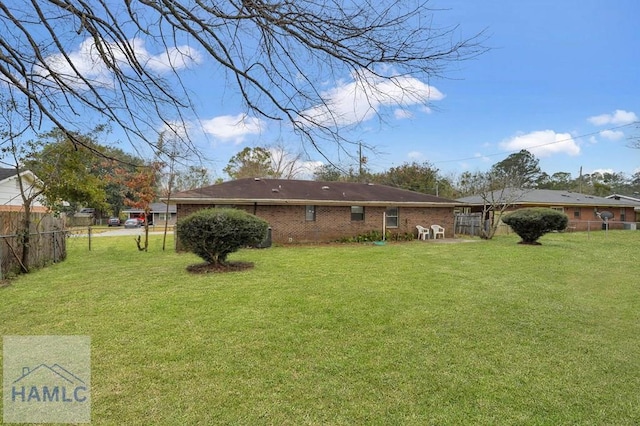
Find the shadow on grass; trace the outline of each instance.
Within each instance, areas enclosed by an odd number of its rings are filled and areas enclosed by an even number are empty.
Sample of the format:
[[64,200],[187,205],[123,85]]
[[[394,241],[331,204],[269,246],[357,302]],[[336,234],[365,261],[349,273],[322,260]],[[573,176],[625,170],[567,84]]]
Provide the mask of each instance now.
[[187,266],[187,271],[194,274],[221,273],[242,271],[254,268],[254,263],[250,262],[229,262],[222,264],[200,263]]

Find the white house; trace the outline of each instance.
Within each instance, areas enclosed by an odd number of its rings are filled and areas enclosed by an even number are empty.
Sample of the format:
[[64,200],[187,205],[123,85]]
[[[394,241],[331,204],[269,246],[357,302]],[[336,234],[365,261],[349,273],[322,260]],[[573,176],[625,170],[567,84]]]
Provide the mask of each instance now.
[[[13,168],[0,168],[0,211],[19,211],[24,209],[23,204],[17,170]],[[40,191],[40,181],[30,170],[25,170],[20,172],[24,192],[27,197],[32,197]],[[46,212],[47,208],[42,203],[40,197],[36,197],[31,204],[31,212]]]

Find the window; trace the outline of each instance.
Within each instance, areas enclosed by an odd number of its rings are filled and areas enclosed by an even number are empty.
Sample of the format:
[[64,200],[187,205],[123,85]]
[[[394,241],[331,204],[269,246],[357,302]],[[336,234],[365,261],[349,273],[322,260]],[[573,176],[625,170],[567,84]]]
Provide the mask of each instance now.
[[351,221],[364,221],[364,207],[362,206],[352,206],[351,209]]
[[625,208],[620,208],[620,221],[624,222],[626,218],[626,212]]
[[397,228],[399,223],[398,218],[398,210],[400,210],[396,207],[390,207],[386,209],[386,215],[385,213],[386,221],[386,227],[393,228]]
[[311,205],[307,205],[306,207],[305,205],[306,213],[306,221],[315,221],[316,219],[316,206]]
[[564,207],[557,207],[551,206],[550,208],[553,210],[560,211],[560,212],[564,212]]
[[574,218],[579,219],[580,217],[580,209],[575,209],[574,212]]

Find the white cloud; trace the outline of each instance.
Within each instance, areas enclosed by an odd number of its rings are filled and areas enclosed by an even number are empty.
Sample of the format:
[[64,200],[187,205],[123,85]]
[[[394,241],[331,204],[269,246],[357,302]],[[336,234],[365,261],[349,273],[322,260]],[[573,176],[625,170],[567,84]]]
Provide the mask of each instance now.
[[623,139],[625,135],[623,131],[605,130],[601,132],[600,131],[600,136],[605,139],[612,140],[610,141],[615,141]]
[[296,178],[301,179],[312,179],[315,172],[324,164],[320,161],[304,161],[300,168],[300,173],[296,175]]
[[[52,71],[65,80],[67,84],[77,87],[82,87],[87,84],[77,76],[80,75],[93,84],[106,87],[114,87],[113,73],[103,60],[98,52],[95,42],[91,37],[81,43],[77,50],[68,53],[68,61],[63,54],[54,54],[45,58],[45,63]],[[129,47],[139,62],[153,72],[164,73],[174,70],[179,70],[201,62],[202,58],[199,52],[188,46],[173,47],[154,56],[146,49],[144,39],[134,38],[127,41]],[[102,50],[111,52],[114,61],[120,69],[126,72],[130,67],[127,56],[119,45],[115,43],[106,43]],[[43,66],[38,66],[35,71],[44,78],[49,78],[50,72]]]
[[154,71],[161,73],[169,72],[175,70],[185,69],[194,64],[202,62],[202,57],[198,51],[188,46],[181,46],[171,48],[160,54],[148,57],[147,65]]
[[[356,124],[371,119],[385,107],[399,107],[403,109],[443,99],[444,95],[437,89],[415,78],[408,76],[399,76],[388,78],[382,78],[366,72],[352,74],[352,82],[339,82],[337,86],[321,94],[324,103],[302,112],[301,119],[309,125],[340,126],[346,126]],[[406,114],[401,114],[396,118],[407,118]]]
[[504,150],[515,151],[525,149],[538,157],[548,157],[555,154],[560,154],[562,153],[573,156],[580,154],[580,148],[569,133],[557,133],[551,130],[544,130],[518,135],[500,143],[500,145]]
[[414,114],[412,112],[405,109],[398,109],[394,110],[394,117],[399,120],[404,119],[408,119],[413,118]]
[[603,175],[607,173],[611,174],[615,173],[613,169],[596,169],[590,172],[592,173],[589,174],[599,174]]
[[604,114],[588,118],[588,120],[591,124],[599,126],[608,125],[624,125],[632,123],[638,120],[638,116],[634,112],[630,112],[622,110],[617,110],[611,114]]
[[483,155],[484,154],[479,153],[475,153],[474,156],[475,158],[479,159],[484,162],[488,162],[492,160],[488,157]]
[[408,159],[417,160],[423,158],[423,153],[416,151],[412,151],[407,154]]
[[235,116],[228,115],[215,117],[201,122],[204,132],[210,134],[219,139],[225,141],[232,141],[237,144],[242,143],[247,135],[260,134],[265,127],[264,121],[254,117],[250,117],[246,114],[239,114]]
[[178,121],[171,122],[163,123],[160,129],[160,132],[165,133],[167,137],[172,138],[187,139],[190,132],[193,127],[191,123]]

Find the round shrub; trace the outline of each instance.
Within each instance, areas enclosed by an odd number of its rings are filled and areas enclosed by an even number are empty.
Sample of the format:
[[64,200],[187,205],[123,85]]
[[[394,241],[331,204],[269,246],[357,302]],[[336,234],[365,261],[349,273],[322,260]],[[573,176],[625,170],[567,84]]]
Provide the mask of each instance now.
[[225,263],[228,255],[243,247],[257,244],[265,238],[269,224],[262,219],[241,210],[228,208],[210,208],[198,211],[179,221],[176,225],[176,234],[180,243],[184,249],[192,252],[211,264],[221,264]]
[[515,233],[519,235],[522,239],[521,243],[526,244],[534,244],[543,235],[549,232],[556,231],[562,231],[567,227],[568,221],[567,215],[559,211],[548,208],[524,208],[508,214],[502,218],[503,222],[511,227]]

